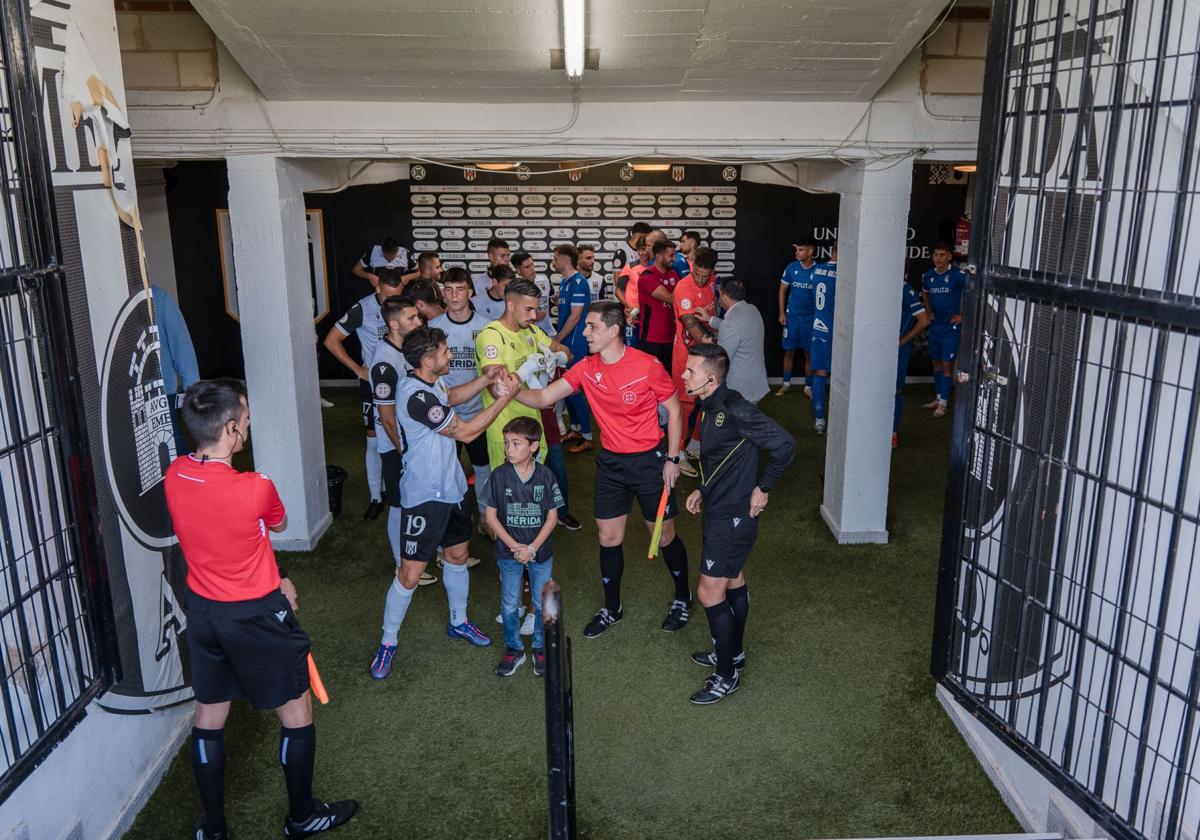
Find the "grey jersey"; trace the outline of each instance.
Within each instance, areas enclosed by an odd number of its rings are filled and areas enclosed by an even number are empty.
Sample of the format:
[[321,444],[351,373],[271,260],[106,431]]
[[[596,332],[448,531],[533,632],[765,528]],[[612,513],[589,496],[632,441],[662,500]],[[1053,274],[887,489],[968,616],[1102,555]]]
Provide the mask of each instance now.
[[396,255],[390,260],[385,257],[381,245],[374,245],[371,250],[362,255],[360,262],[364,267],[372,269],[379,268],[399,268],[407,271],[410,265],[410,255],[407,249],[400,247]]
[[503,295],[499,300],[494,300],[486,291],[481,294],[477,294],[472,300],[473,305],[478,313],[488,322],[499,319],[504,314],[506,307]]
[[539,309],[546,311],[547,315],[536,324],[551,337],[557,333],[553,326],[553,318],[557,310],[557,306],[551,307],[551,296],[554,289],[549,278],[540,274],[535,276],[533,281],[539,290]]
[[[480,332],[490,321],[477,311],[472,310],[469,319],[461,323],[453,320],[447,311],[429,322],[429,326],[439,328],[447,334],[447,343],[452,355],[448,373],[443,377],[448,389],[467,383],[478,377],[476,361],[476,338]],[[462,418],[468,420],[472,418],[482,410],[482,392],[470,400],[454,408]]]
[[379,412],[379,405],[395,405],[397,389],[401,380],[405,377],[411,369],[400,350],[385,336],[378,344],[370,361],[369,373],[373,396],[377,451],[381,454],[396,449],[382,424]]
[[493,281],[489,274],[485,273],[477,274],[472,276],[472,283],[474,291],[474,297],[478,298],[486,293],[486,290],[491,287]]
[[611,298],[612,296],[607,291],[609,285],[601,272],[593,270],[590,276],[585,278],[589,286],[592,301],[598,301]]
[[387,328],[382,316],[380,303],[377,296],[373,293],[357,301],[334,325],[344,336],[349,336],[352,332],[356,333],[362,351],[361,356],[362,365],[366,366],[372,361],[376,347],[381,339],[387,334]]
[[396,394],[397,418],[405,445],[404,470],[401,482],[401,504],[406,509],[431,501],[457,505],[465,496],[467,485],[458,456],[456,440],[439,433],[456,419],[456,412],[448,405],[448,395],[444,378],[440,378],[430,385],[412,373],[401,380]]

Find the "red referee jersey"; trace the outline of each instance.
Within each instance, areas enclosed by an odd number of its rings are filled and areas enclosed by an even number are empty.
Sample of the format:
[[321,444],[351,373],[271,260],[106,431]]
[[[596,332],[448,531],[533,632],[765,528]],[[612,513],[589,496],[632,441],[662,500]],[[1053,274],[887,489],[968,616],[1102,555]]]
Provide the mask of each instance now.
[[658,404],[667,400],[675,393],[674,384],[657,358],[628,346],[619,360],[611,364],[603,362],[599,353],[590,355],[566,370],[562,377],[576,391],[582,388],[602,434],[604,449],[621,454],[644,452],[655,447],[663,437],[658,421]]
[[240,472],[221,461],[203,461],[191,455],[177,457],[168,469],[164,481],[167,504],[187,565],[187,582],[189,589],[202,597],[219,601],[240,601],[262,597],[279,588],[281,580],[267,530],[283,521],[285,510],[273,482],[257,472]]

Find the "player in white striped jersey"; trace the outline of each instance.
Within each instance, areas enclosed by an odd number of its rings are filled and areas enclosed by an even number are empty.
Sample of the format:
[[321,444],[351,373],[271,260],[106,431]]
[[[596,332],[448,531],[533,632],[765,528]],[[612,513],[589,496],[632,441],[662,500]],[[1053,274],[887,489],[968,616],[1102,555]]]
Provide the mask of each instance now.
[[[490,270],[498,266],[509,267],[510,259],[510,247],[508,241],[493,237],[487,244],[487,256],[489,263],[489,271],[472,276],[472,281],[476,298],[475,305],[476,310],[481,310],[479,299],[493,284],[493,278]],[[501,303],[500,308],[502,313],[504,307],[503,300],[503,292],[500,296]]]
[[[442,279],[442,292],[447,311],[429,322],[429,326],[441,329],[447,335],[447,344],[452,354],[448,373],[444,377],[448,388],[472,381],[478,376],[476,360],[476,338],[490,320],[471,306],[471,281],[466,269],[455,267],[445,270]],[[486,507],[483,501],[483,490],[490,475],[490,470],[486,437],[482,435],[464,445],[471,463],[475,478],[474,488],[480,514],[479,531],[494,540],[495,535],[488,532],[484,517]],[[482,395],[478,395],[455,407],[462,420],[470,420],[483,409]]]
[[[387,296],[398,294],[403,282],[401,269],[379,268],[376,290],[355,303],[329,331],[324,340],[324,346],[331,355],[355,375],[358,381],[362,411],[361,417],[366,434],[365,466],[371,500],[364,514],[364,520],[375,520],[382,511],[382,467],[376,446],[376,435],[373,419],[373,408],[368,369],[376,346],[387,331],[381,312],[381,303]],[[350,355],[342,344],[353,332],[357,337],[361,352],[361,365]]]
[[595,250],[594,246],[586,244],[578,247],[579,259],[577,270],[588,283],[592,301],[608,299],[612,297],[610,285],[603,274],[595,270]]

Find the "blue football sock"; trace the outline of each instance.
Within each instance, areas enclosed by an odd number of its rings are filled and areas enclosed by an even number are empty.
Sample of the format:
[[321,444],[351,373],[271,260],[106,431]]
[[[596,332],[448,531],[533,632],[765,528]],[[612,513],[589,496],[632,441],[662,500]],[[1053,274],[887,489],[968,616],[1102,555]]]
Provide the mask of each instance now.
[[813,375],[813,394],[812,399],[814,412],[817,419],[824,420],[826,415],[826,401],[828,377],[821,375]]
[[939,373],[936,385],[938,398],[943,401],[948,400],[950,388],[950,378],[943,373]]
[[790,371],[786,371],[783,373],[782,380],[783,384],[790,384],[792,378],[792,374]]

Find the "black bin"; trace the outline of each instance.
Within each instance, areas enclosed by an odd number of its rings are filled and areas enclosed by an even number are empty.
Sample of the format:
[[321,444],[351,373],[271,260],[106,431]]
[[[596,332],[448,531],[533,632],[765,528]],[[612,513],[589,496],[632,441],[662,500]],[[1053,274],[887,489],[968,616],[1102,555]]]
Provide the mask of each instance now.
[[327,482],[330,511],[334,517],[339,516],[342,510],[342,504],[343,486],[348,474],[344,469],[336,465],[327,465]]

